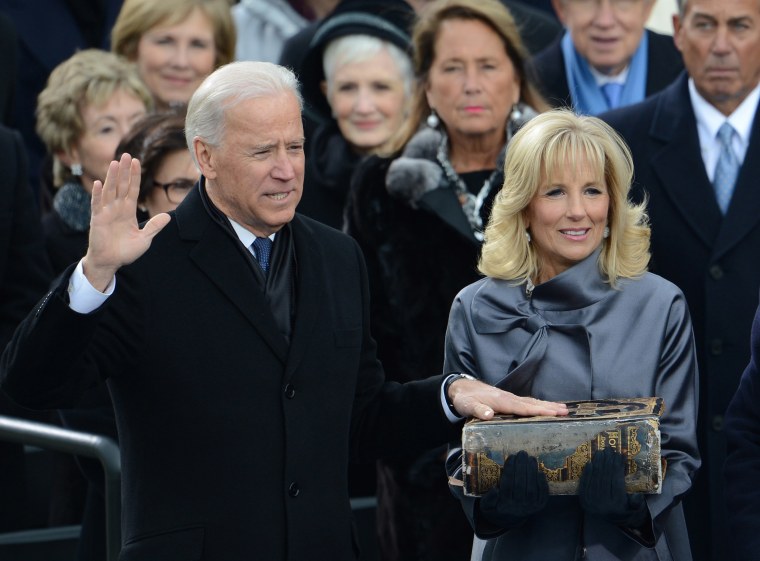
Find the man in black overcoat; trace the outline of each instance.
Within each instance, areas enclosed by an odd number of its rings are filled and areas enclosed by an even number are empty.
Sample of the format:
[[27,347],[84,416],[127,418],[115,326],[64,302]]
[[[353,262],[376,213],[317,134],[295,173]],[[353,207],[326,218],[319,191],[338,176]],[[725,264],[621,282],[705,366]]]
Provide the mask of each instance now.
[[[669,88],[639,104],[601,116],[624,136],[633,153],[635,180],[633,196],[640,200],[648,196],[648,208],[652,229],[652,270],[677,284],[686,296],[693,319],[700,371],[699,443],[703,464],[691,493],[684,503],[695,560],[728,560],[732,543],[726,522],[722,470],[727,451],[723,416],[750,356],[749,336],[760,285],[760,189],[760,120],[757,115],[760,74],[760,0],[684,0],[674,21],[676,45],[683,55],[686,71]],[[713,183],[718,183],[721,145],[716,133],[726,121],[734,128],[729,151],[740,165],[730,198],[722,211]]]
[[385,381],[369,331],[367,278],[360,250],[348,236],[294,213],[302,191],[304,163],[301,100],[293,73],[282,67],[264,62],[237,62],[218,69],[197,89],[187,109],[187,142],[204,178],[172,215],[157,215],[140,229],[135,221],[140,165],[127,154],[110,166],[105,183],[94,182],[89,248],[82,262],[72,267],[22,324],[0,362],[0,387],[21,403],[36,407],[66,407],[88,388],[107,378],[115,409],[122,453],[123,561],[138,559],[223,561],[253,560],[357,559],[346,480],[349,457],[374,457],[448,441],[458,428],[454,413],[489,418],[496,410],[530,414],[563,412],[564,407],[515,396],[472,380],[439,376],[404,385]]
[[760,550],[760,487],[756,484],[760,476],[760,306],[756,311],[751,333],[751,358],[742,376],[739,386],[726,411],[725,426],[728,445],[728,453],[724,468],[725,480],[725,494],[728,511],[728,523],[730,528],[735,558],[726,561],[741,561],[755,558]]

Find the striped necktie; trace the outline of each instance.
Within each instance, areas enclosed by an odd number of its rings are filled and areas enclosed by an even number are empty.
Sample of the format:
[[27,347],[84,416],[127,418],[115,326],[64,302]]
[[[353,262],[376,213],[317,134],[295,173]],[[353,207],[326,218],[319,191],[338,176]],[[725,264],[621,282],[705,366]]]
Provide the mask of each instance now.
[[720,152],[713,179],[713,184],[718,204],[723,214],[727,211],[733,192],[740,165],[737,157],[732,148],[732,139],[735,131],[729,123],[725,122],[718,131],[717,136],[720,146]]

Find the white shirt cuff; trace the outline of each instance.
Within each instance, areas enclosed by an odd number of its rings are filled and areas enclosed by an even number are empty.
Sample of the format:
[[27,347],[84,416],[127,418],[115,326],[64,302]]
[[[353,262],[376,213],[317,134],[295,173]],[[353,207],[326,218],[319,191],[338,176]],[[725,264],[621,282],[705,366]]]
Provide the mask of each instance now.
[[455,423],[462,420],[464,418],[455,414],[448,405],[448,400],[445,394],[446,382],[453,376],[459,376],[456,374],[451,374],[445,377],[441,386],[440,397],[443,410],[447,418],[451,423]]
[[114,292],[116,281],[115,276],[111,281],[107,287],[105,293],[102,293],[93,287],[84,275],[82,262],[81,259],[70,278],[68,287],[69,301],[69,307],[76,312],[83,314],[89,313],[99,308]]

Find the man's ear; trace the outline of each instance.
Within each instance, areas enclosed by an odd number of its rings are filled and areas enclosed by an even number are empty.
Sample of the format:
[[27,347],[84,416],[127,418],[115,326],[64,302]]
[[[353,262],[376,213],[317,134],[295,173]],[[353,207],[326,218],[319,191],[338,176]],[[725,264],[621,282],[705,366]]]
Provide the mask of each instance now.
[[683,23],[678,13],[672,15],[673,30],[674,29],[673,35],[674,43],[676,47],[679,51],[683,52],[682,45],[682,41],[681,32]]
[[213,149],[203,141],[203,140],[196,136],[193,140],[193,144],[194,154],[202,175],[208,179],[212,180],[216,178],[217,174]]
[[327,82],[324,80],[323,79],[320,83],[320,89],[322,93],[326,98],[328,94]]

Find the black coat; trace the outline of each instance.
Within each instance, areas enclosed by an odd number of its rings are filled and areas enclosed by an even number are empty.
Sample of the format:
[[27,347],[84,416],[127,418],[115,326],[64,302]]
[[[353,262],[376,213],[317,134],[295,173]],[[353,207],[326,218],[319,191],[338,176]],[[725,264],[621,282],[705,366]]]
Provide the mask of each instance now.
[[[391,160],[371,156],[360,165],[354,177],[346,214],[346,231],[357,239],[367,262],[371,296],[371,330],[378,343],[378,354],[389,376],[399,381],[417,380],[443,369],[444,340],[450,307],[457,292],[480,277],[476,267],[481,244],[473,235],[454,190],[444,177],[438,186],[413,202],[410,198],[391,196],[386,186],[386,176]],[[401,461],[381,462],[378,471],[378,505],[377,514],[383,559],[394,560],[412,559],[447,561],[468,558],[472,542],[472,531],[458,502],[454,500],[443,478],[445,448],[415,454]],[[481,214],[486,219],[492,199],[503,181],[499,173]]]
[[297,210],[302,214],[337,229],[342,229],[344,211],[353,173],[361,158],[349,145],[340,132],[336,123],[332,121],[318,126],[306,146],[306,165],[303,194]]
[[[445,441],[455,432],[443,413],[439,397],[441,376],[405,387],[385,382],[369,330],[369,299],[363,260],[356,244],[344,235],[298,214],[290,224],[294,248],[296,313],[290,345],[280,333],[265,294],[257,282],[250,255],[235,236],[213,219],[196,190],[174,212],[172,222],[154,238],[149,252],[117,273],[116,291],[104,306],[89,315],[78,315],[65,304],[66,277],[22,324],[0,365],[1,388],[29,407],[62,407],[75,401],[84,388],[107,376],[119,427],[123,476],[123,559],[301,560],[327,554],[332,559],[356,559],[346,477],[348,457],[394,452]],[[38,353],[47,344],[52,352]]]
[[[566,74],[564,57],[561,47],[561,34],[554,42],[532,58],[529,64],[528,73],[532,76],[548,103],[554,107],[569,107],[573,106]],[[672,36],[660,34],[646,29],[649,43],[647,57],[647,82],[645,88],[645,96],[649,96],[661,90],[671,83],[683,69],[683,63],[681,55],[674,45]]]
[[[452,186],[446,184],[428,193],[412,206],[411,200],[391,196],[386,187],[386,173],[391,160],[372,156],[361,165],[355,174],[347,212],[347,232],[358,241],[367,262],[372,298],[372,334],[378,342],[379,357],[390,375],[401,381],[417,379],[439,371],[443,364],[444,337],[451,305],[459,290],[481,278],[476,266],[481,244],[473,235]],[[487,218],[491,203],[502,182],[500,174],[483,209],[482,215]]]
[[755,558],[760,548],[760,487],[756,484],[760,475],[760,394],[760,306],[755,315],[751,333],[752,358],[742,376],[739,387],[728,408],[725,419],[725,426],[728,445],[728,453],[725,465],[725,493],[728,510],[728,524],[731,529],[735,556],[733,561],[741,561]]
[[652,228],[652,270],[676,284],[685,294],[693,320],[700,370],[699,444],[703,460],[702,469],[685,504],[695,559],[723,559],[730,545],[725,520],[722,473],[726,443],[722,418],[750,356],[749,336],[760,287],[760,195],[756,181],[760,173],[760,119],[755,118],[747,151],[727,215],[721,214],[701,156],[696,122],[688,91],[688,81],[685,72],[671,86],[640,104],[620,109],[602,116],[625,138],[633,153],[635,176],[633,195],[638,200],[649,196],[648,210]]
[[75,230],[65,223],[55,210],[51,210],[42,220],[46,248],[49,259],[55,274],[59,274],[72,264],[79,261],[85,254],[87,250],[89,231],[83,231]]
[[[37,301],[46,291],[52,275],[45,251],[40,220],[39,210],[27,182],[26,167],[26,155],[20,135],[16,132],[0,126],[0,167],[4,177],[0,185],[0,351],[4,348],[17,326],[29,312]],[[0,507],[0,532],[24,528],[29,522],[28,507],[30,503],[25,494],[24,476],[25,470],[23,446],[16,443],[0,442],[0,496],[2,500]],[[22,410],[0,392],[0,414],[29,418],[29,412]],[[48,420],[43,415],[34,420]]]
[[46,258],[39,211],[27,182],[26,171],[26,155],[20,135],[16,132],[0,126],[0,168],[3,174],[3,180],[0,184],[0,350],[9,341],[18,323],[24,318],[47,288],[51,278],[50,266]]

